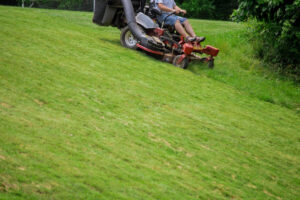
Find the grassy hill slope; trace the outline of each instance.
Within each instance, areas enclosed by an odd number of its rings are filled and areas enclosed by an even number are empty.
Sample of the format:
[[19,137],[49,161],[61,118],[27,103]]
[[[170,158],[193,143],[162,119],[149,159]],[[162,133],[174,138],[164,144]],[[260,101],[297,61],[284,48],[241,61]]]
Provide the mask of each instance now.
[[300,179],[299,141],[300,131],[299,103],[299,87],[265,70],[254,57],[250,46],[241,35],[244,29],[242,25],[228,22],[196,20],[191,20],[198,33],[207,37],[207,42],[222,49],[213,71],[204,66],[192,65],[189,70],[182,70],[154,59],[141,52],[133,51],[121,47],[119,43],[119,30],[109,27],[100,27],[91,23],[92,13],[0,7],[0,194],[0,199],[231,199],[298,199],[300,195],[299,187]]

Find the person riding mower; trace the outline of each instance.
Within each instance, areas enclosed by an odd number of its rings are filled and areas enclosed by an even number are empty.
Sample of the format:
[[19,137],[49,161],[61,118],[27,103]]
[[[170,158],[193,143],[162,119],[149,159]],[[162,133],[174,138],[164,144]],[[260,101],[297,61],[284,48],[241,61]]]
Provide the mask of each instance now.
[[[195,33],[187,18],[182,17],[176,15],[181,14],[186,15],[187,11],[177,6],[174,0],[151,0],[150,4],[151,3],[154,4],[154,8],[155,7],[161,11],[161,15],[157,16],[157,20],[161,23],[165,20],[165,24],[168,25],[175,27],[176,31],[182,36],[184,37],[186,41],[193,42],[193,41],[200,42],[204,41],[206,37],[197,37]],[[167,16],[171,13],[176,13],[169,16]]]

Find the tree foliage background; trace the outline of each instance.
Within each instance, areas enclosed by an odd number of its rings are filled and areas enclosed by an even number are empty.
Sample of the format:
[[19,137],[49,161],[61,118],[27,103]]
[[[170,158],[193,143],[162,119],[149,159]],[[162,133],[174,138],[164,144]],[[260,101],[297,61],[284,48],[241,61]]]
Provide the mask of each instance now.
[[[237,8],[238,4],[237,0],[176,0],[177,4],[182,7],[188,11],[188,17],[211,19],[228,20],[233,10]],[[26,6],[32,5],[33,7],[48,8],[63,9],[80,10],[91,11],[93,8],[93,0],[25,0]],[[23,0],[17,0],[20,6]]]
[[[88,11],[92,11],[93,9],[93,0],[25,0],[25,6],[29,6],[41,8],[45,8],[64,9],[75,10]],[[22,0],[17,0],[19,5],[23,4],[22,3]]]
[[257,55],[264,59],[264,60],[273,64],[276,68],[282,72],[287,72],[293,74],[299,82],[300,70],[300,0],[239,0],[239,7],[233,14],[233,19],[240,21],[244,21],[248,20],[250,29],[250,36],[252,39]]
[[238,8],[238,0],[176,0],[177,4],[188,11],[188,17],[211,19],[228,20],[234,9]]

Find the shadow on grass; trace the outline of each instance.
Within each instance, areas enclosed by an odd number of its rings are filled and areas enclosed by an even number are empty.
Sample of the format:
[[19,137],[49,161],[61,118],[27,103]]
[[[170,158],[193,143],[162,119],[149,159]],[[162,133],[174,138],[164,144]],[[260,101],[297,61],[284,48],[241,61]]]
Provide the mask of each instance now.
[[191,62],[188,67],[187,70],[190,71],[196,75],[200,75],[208,71],[214,70],[210,68],[209,68],[207,63],[200,62],[198,61],[193,61],[195,62]]
[[[122,46],[120,40],[118,39],[104,38],[102,38],[98,40],[101,40],[103,42],[107,42],[117,46],[120,48],[122,48],[126,49],[126,48]],[[136,51],[143,52],[146,54],[144,55],[148,55],[153,58],[157,59],[161,59],[163,57],[153,54],[149,53],[138,48]]]
[[101,40],[103,42],[107,42],[113,44],[111,45],[116,45],[122,47],[119,39],[104,38],[100,38],[99,40]]

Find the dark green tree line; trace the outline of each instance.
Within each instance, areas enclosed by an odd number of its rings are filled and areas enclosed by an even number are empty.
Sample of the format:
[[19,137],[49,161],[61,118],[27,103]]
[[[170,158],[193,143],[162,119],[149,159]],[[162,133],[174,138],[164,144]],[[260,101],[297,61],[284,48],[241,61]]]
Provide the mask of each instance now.
[[231,17],[230,16],[234,9],[238,8],[238,4],[237,0],[177,0],[176,2],[188,11],[188,16],[190,17],[199,18],[212,19],[227,20]]
[[[24,0],[25,2],[25,6],[26,6],[42,8],[64,9],[73,10],[92,11],[93,9],[93,0]],[[18,4],[20,5],[22,4],[22,0],[18,0]]]
[[[237,8],[237,0],[176,0],[177,4],[179,5],[188,11],[188,17],[200,18],[211,19],[228,20],[233,10]],[[25,0],[25,6],[29,6],[43,8],[65,9],[76,10],[80,10],[91,11],[93,8],[93,0]],[[22,0],[17,0],[19,5],[22,5]]]

